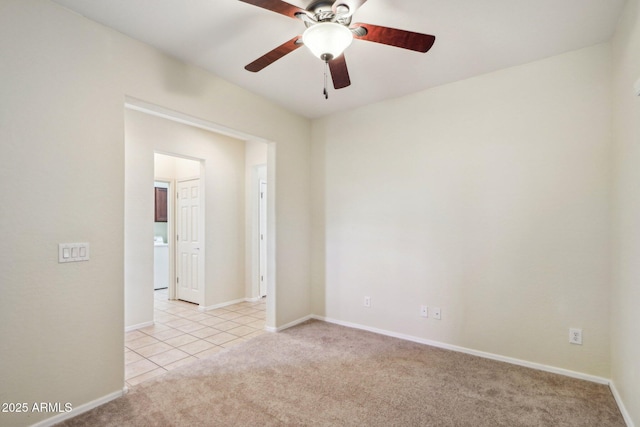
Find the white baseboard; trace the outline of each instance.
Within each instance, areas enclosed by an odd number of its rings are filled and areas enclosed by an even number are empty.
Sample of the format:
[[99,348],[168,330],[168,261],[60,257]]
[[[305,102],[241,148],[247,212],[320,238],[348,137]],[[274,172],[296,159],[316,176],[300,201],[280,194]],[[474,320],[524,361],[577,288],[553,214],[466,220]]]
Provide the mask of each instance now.
[[[628,427],[636,427],[629,414],[615,385],[611,380],[601,377],[514,358],[499,355],[413,336],[371,327],[355,323],[342,321],[318,315],[309,315],[275,328],[271,327],[264,327],[269,332],[279,332],[302,323],[310,319],[314,319],[343,326],[367,331],[436,347],[468,354],[521,366],[571,377],[609,386],[625,422]],[[74,408],[71,412],[59,414],[32,425],[32,427],[48,427],[76,416],[124,395],[129,391],[126,385],[122,391],[115,392]],[[219,304],[206,309],[218,308],[238,303],[233,301],[227,303]],[[153,322],[133,326],[131,330],[147,326]]]
[[210,306],[204,306],[200,305],[198,309],[203,312],[206,311],[217,309],[236,304],[243,302],[245,302],[245,298],[241,298],[243,299],[239,299],[226,302],[212,305]]
[[125,332],[128,332],[143,328],[145,327],[154,325],[154,321],[148,321],[150,322],[146,322],[130,326],[126,327],[125,328]]
[[620,410],[627,427],[635,427],[635,425],[623,402],[623,401],[613,381],[610,381],[609,386],[618,406]]
[[65,413],[61,413],[34,424],[30,427],[49,427],[74,417],[122,396],[126,393],[126,386],[123,390],[111,393],[107,395],[89,402],[73,408],[70,412]]
[[297,325],[313,318],[316,318],[312,315],[309,315],[302,318],[293,321],[279,327],[271,327],[267,326],[266,325],[265,330],[269,332],[279,332]]
[[325,317],[321,316],[313,315],[312,318],[323,321],[357,329],[365,330],[371,332],[428,345],[436,347],[459,352],[521,366],[562,375],[606,385],[610,385],[610,380],[602,377],[592,375],[551,366],[509,357],[467,348],[413,336],[380,329],[358,324]]
[[252,298],[243,298],[230,301],[209,306],[204,306],[200,305],[198,309],[198,310],[202,312],[216,309],[244,302],[255,302],[259,301],[263,298],[261,297],[256,297]]

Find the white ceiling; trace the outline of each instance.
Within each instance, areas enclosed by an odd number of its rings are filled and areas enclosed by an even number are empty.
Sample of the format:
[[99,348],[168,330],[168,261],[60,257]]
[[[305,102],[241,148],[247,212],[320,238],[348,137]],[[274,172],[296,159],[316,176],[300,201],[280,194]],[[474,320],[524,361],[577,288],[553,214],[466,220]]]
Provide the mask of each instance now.
[[[258,73],[247,72],[244,66],[303,31],[304,23],[236,0],[52,0],[63,6],[157,48],[188,63],[197,65],[239,86],[261,95],[290,110],[312,118],[398,96],[585,47],[609,40],[613,34],[625,0],[369,0],[354,14],[354,22],[363,22],[435,35],[436,41],[432,49],[424,54],[356,39],[345,53],[352,85],[337,91],[330,85],[328,101],[322,96],[324,64],[303,47],[282,58]],[[304,8],[312,0],[289,0],[291,4]]]

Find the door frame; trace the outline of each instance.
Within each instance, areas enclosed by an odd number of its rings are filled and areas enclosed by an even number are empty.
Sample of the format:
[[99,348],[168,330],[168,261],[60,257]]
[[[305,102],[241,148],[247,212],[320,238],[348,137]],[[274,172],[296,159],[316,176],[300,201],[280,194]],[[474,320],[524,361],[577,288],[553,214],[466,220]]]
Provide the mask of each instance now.
[[268,204],[267,200],[268,190],[266,178],[258,180],[258,234],[258,265],[258,298],[266,297],[268,292],[267,288],[268,280],[268,212]]
[[174,299],[175,291],[175,271],[175,258],[174,254],[175,242],[175,229],[174,223],[175,219],[175,213],[174,209],[175,199],[175,181],[173,178],[161,177],[154,177],[154,182],[160,182],[168,185],[167,198],[167,240],[169,256],[168,265],[169,263],[168,282],[168,299]]
[[[268,170],[267,163],[254,165],[252,167],[249,186],[247,188],[248,196],[246,200],[246,204],[248,215],[246,243],[248,249],[246,253],[247,279],[246,298],[252,301],[256,301],[262,298],[260,290],[260,183],[263,182],[267,183],[266,213],[267,221],[267,235],[270,239],[269,228],[269,215],[268,211],[270,206],[269,186],[267,174]],[[266,256],[266,265],[267,275],[265,281],[268,296],[270,292],[269,265],[271,255],[269,252],[269,242],[267,239]]]

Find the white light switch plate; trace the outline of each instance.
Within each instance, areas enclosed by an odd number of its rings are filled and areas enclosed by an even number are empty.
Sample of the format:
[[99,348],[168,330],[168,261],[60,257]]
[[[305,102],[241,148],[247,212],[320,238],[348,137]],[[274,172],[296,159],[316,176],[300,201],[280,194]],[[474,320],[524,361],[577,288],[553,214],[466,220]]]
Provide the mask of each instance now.
[[59,246],[59,263],[75,262],[82,261],[89,261],[89,243],[62,243],[57,246]]

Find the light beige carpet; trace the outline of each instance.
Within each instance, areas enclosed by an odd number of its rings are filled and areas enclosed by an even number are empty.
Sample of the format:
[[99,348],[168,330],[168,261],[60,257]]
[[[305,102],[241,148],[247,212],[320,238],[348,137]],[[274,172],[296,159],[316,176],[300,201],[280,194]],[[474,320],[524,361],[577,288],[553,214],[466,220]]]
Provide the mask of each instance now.
[[508,426],[625,426],[624,422],[608,387],[584,381],[445,350],[317,321],[311,321],[277,334],[265,334],[199,362],[171,371],[163,376],[135,386],[127,395],[65,422],[65,426]]

